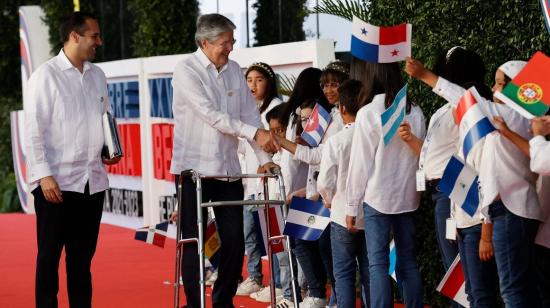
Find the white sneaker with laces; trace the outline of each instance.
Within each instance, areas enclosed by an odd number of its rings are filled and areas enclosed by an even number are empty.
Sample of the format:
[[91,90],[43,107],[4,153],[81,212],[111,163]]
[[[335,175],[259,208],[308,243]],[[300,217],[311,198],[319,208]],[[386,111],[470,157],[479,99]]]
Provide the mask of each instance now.
[[252,293],[260,291],[260,289],[263,287],[257,283],[253,278],[249,277],[239,285],[237,291],[236,290],[236,295],[241,296],[247,296],[251,294]]
[[[275,303],[275,308],[293,308],[295,303],[287,299],[283,298]],[[271,306],[268,306],[268,308],[271,308]]]
[[216,272],[212,273],[209,278],[205,281],[205,285],[208,286],[213,286],[218,276],[217,270]]
[[[268,286],[263,288],[257,292],[250,294],[250,297],[254,299],[259,302],[262,302],[267,303],[271,302],[270,287]],[[276,298],[277,301],[282,298],[282,289],[276,288],[275,292]]]
[[311,297],[307,296],[309,297],[304,298],[304,299],[299,305],[300,308],[325,308],[326,304],[327,306],[326,299],[321,298]]

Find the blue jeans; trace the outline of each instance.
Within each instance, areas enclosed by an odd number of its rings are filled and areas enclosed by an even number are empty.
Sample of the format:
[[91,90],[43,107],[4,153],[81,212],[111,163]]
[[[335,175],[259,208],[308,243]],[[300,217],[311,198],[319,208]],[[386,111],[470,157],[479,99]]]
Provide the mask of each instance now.
[[539,223],[538,221],[525,218],[515,215],[508,210],[500,200],[490,204],[489,213],[493,222],[493,231],[492,235],[495,258],[498,272],[500,289],[506,307],[539,307],[538,302],[538,295],[536,291],[533,265],[534,251],[534,240]]
[[337,223],[331,222],[331,243],[333,254],[333,265],[334,275],[336,282],[336,295],[338,299],[338,305],[341,307],[355,307],[356,300],[355,281],[357,269],[359,268],[361,285],[364,291],[362,295],[368,305],[370,301],[369,282],[369,267],[365,237],[365,232],[362,230],[356,233],[351,233],[345,228]]
[[253,206],[245,206],[243,209],[244,233],[245,249],[247,256],[247,270],[249,277],[253,278],[257,283],[261,285],[263,276],[262,271],[260,240],[257,236],[252,212],[256,208]]
[[327,227],[318,240],[314,241],[306,241],[295,238],[292,239],[294,253],[299,262],[309,287],[309,296],[320,298],[326,298],[326,286],[327,278],[332,282],[332,286],[335,287],[335,283],[332,266],[332,256],[330,240],[330,228]]
[[484,262],[479,258],[479,246],[481,235],[481,224],[479,224],[468,228],[458,229],[458,242],[461,261],[465,276],[466,282],[470,287],[470,291],[468,299],[472,307],[480,308],[487,307],[497,307],[497,290],[495,289],[497,277],[496,263],[494,259]]
[[542,303],[542,307],[550,307],[550,278],[550,248],[541,246],[539,245],[535,245],[536,256],[537,280],[539,294]]
[[389,308],[393,306],[390,276],[389,275],[389,253],[390,231],[393,231],[397,256],[396,271],[397,278],[402,284],[404,298],[406,307],[413,308],[423,308],[422,291],[422,281],[416,260],[415,244],[416,238],[416,230],[414,212],[390,215],[381,213],[377,211],[366,203],[363,205],[365,217],[365,234],[369,261],[370,283],[370,294],[371,298],[370,307],[383,308]]

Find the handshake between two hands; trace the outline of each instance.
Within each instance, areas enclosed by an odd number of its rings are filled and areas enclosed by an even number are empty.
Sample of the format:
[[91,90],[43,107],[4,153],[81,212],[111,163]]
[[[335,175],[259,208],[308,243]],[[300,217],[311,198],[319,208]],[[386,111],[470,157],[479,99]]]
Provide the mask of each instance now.
[[264,129],[258,129],[254,137],[255,142],[260,146],[262,150],[268,153],[274,153],[280,150],[281,148],[280,144],[279,144],[275,135],[271,132]]

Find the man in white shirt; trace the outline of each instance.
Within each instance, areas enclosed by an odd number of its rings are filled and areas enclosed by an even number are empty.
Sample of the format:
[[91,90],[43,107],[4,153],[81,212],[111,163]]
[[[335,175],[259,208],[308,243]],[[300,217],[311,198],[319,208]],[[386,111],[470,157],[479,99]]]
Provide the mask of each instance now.
[[92,288],[90,266],[96,247],[104,199],[104,192],[108,187],[108,179],[104,164],[114,164],[120,159],[106,160],[101,157],[104,140],[101,120],[103,113],[110,109],[105,75],[101,69],[89,62],[95,57],[96,48],[102,45],[97,19],[91,15],[76,11],[61,24],[60,32],[64,45],[58,55],[39,67],[30,77],[25,112],[27,129],[27,157],[29,166],[31,187],[35,202],[38,250],[36,270],[36,307],[57,307],[58,277],[58,266],[62,249],[65,248],[69,302],[71,307],[91,307]]
[[[176,184],[182,171],[192,169],[204,175],[238,175],[241,171],[237,154],[239,137],[246,139],[254,150],[260,164],[264,169],[274,166],[268,154],[263,151],[274,152],[275,150],[269,131],[263,129],[258,109],[247,86],[241,69],[237,63],[228,58],[235,42],[233,35],[235,25],[227,18],[218,14],[209,14],[198,17],[195,39],[198,47],[197,51],[177,64],[174,70],[173,83],[174,144],[171,172],[176,175]],[[241,275],[244,252],[243,225],[243,212],[241,207],[215,207],[214,211],[217,221],[217,228],[221,242],[218,278],[214,285],[212,300],[214,307],[233,307],[232,301]],[[182,276],[188,307],[200,307],[199,270],[199,262],[196,243],[185,244],[182,261]],[[190,177],[183,178],[182,204],[180,214],[183,238],[198,237],[195,183]],[[202,183],[202,202],[215,201],[244,200],[242,181],[229,181],[221,179],[204,179]]]

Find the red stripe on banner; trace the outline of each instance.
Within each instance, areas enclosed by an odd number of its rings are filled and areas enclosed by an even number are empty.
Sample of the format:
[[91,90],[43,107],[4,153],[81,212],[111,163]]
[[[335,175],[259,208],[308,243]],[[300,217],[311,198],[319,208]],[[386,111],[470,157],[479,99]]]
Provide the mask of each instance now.
[[457,121],[460,124],[463,117],[469,108],[476,104],[478,102],[477,101],[471,92],[472,91],[466,91],[465,93],[460,100],[458,104],[456,109]]
[[441,293],[451,298],[454,298],[462,286],[465,282],[464,275],[461,262],[460,261],[451,269],[452,271],[445,282],[440,292]]
[[380,27],[379,38],[379,45],[391,45],[396,44],[407,41],[407,24],[404,23],[399,25],[387,27]]
[[[281,209],[280,208],[270,207],[269,212],[270,216],[269,218],[270,230],[271,236],[277,236],[282,234],[281,231],[279,221],[280,216],[277,215],[277,211]],[[280,240],[272,242],[272,253],[276,253],[284,251],[284,249],[283,240]],[[263,213],[264,213],[265,221],[267,221],[267,211],[264,210]]]

